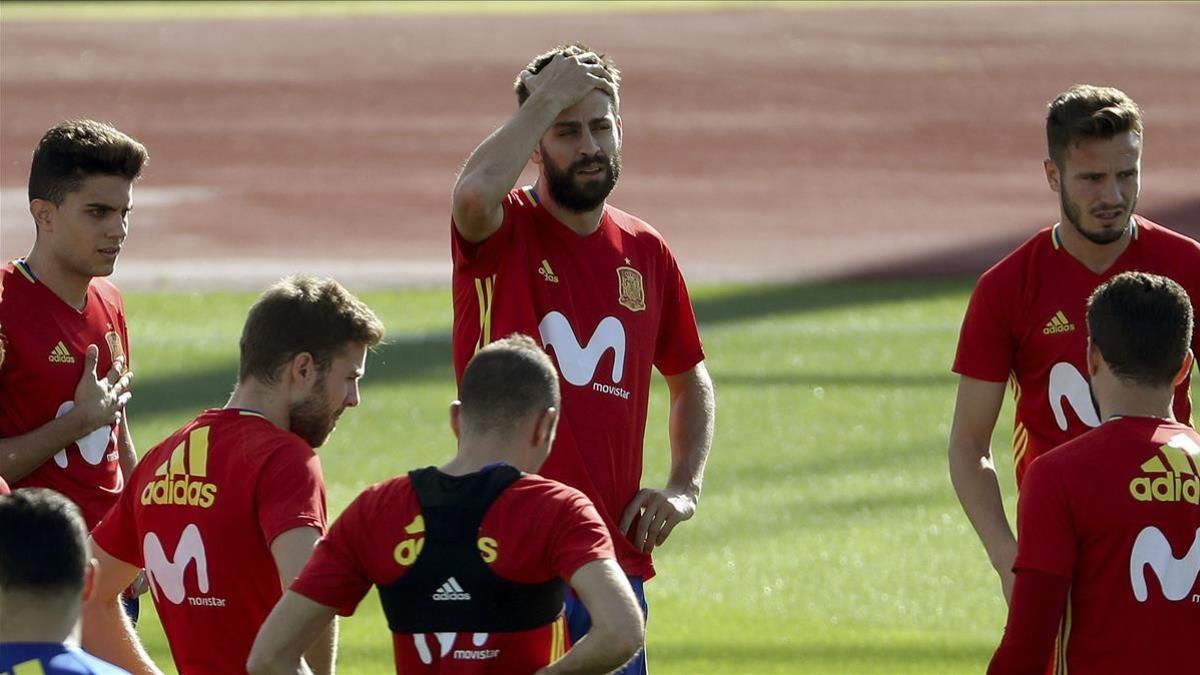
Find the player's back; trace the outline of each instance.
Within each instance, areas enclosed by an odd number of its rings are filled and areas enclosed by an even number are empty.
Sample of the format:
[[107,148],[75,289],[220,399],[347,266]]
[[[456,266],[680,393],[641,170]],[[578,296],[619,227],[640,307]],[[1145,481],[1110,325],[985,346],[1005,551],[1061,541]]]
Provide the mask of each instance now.
[[[324,486],[319,486],[320,503],[304,514],[274,496],[284,492],[313,492],[312,469],[317,457],[303,440],[252,411],[230,409],[206,411],[148,452],[135,471],[115,517],[125,521],[126,526],[104,522],[96,532],[97,542],[116,557],[145,566],[150,587],[177,666],[182,673],[241,673],[258,628],[281,595],[280,578],[269,546],[275,535],[294,527],[309,525],[324,530]],[[314,472],[319,482],[319,465]]]
[[[1060,659],[1065,656],[1068,673],[1170,673],[1195,672],[1193,645],[1200,622],[1200,435],[1185,425],[1157,418],[1116,418],[1037,461],[1039,486],[1050,499],[1062,498],[1064,508],[1049,517],[1069,519],[1075,532],[1075,542],[1063,542],[1060,548],[1075,559],[1069,601],[1060,636]],[[1037,529],[1022,536],[1040,535]]]

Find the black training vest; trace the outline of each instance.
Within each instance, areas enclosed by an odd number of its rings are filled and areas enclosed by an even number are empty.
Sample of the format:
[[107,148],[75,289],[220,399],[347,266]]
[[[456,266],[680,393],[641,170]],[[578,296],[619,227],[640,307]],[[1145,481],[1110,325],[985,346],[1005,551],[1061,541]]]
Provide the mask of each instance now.
[[[416,561],[402,577],[391,585],[378,587],[381,603],[390,629],[395,633],[450,632],[507,632],[527,630],[549,624],[562,613],[564,598],[563,582],[557,579],[531,584],[508,581],[495,574],[483,560],[477,546],[480,524],[494,500],[523,474],[508,464],[462,477],[445,475],[433,467],[409,472],[425,522],[424,542]],[[521,542],[505,542],[511,548]]]

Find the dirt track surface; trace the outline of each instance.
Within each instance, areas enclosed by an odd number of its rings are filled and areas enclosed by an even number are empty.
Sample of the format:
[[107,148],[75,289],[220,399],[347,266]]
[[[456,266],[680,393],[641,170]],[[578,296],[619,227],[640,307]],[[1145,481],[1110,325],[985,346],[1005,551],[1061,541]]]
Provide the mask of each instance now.
[[30,152],[43,130],[62,118],[87,116],[111,121],[149,146],[152,163],[135,193],[133,228],[115,278],[126,288],[250,286],[291,271],[334,272],[353,286],[448,282],[448,203],[455,172],[474,146],[513,112],[512,78],[534,53],[576,37],[612,54],[623,71],[624,174],[611,202],[650,221],[668,237],[691,280],[803,278],[980,271],[1032,231],[1057,219],[1057,200],[1042,178],[1044,104],[1072,82],[1111,84],[1125,89],[1143,108],[1147,127],[1141,212],[1194,236],[1200,228],[1200,85],[1200,5],[1027,5],[1023,4],[537,17],[403,17],[75,23],[1,22],[0,35],[0,256],[24,255],[33,237],[24,193]]

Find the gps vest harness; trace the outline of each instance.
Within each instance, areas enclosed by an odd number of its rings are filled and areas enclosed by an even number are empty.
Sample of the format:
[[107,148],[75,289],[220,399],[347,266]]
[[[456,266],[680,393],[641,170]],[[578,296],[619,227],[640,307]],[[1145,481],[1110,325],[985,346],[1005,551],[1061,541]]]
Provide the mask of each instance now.
[[482,520],[495,499],[523,474],[515,468],[504,464],[467,476],[457,477],[444,474],[432,467],[409,472],[425,523],[424,542],[415,563],[400,579],[390,585],[377,587],[389,628],[395,633],[451,632],[508,632],[528,630],[552,623],[563,610],[564,584],[557,578],[540,583],[529,584],[510,581],[498,576],[482,558],[476,545]]

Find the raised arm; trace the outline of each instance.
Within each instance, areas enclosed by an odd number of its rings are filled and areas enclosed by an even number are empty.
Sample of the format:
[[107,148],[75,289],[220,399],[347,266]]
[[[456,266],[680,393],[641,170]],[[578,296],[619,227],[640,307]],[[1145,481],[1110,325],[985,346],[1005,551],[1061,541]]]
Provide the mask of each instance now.
[[[689,370],[666,378],[670,394],[669,430],[672,456],[670,475],[665,489],[643,488],[624,510],[620,526],[621,531],[629,536],[634,546],[647,553],[665,542],[676,524],[694,516],[702,486],[703,475],[713,436],[715,416],[715,400],[712,382],[705,365],[701,362]],[[630,533],[629,528],[640,512],[641,516],[635,532]]]
[[592,628],[561,659],[537,671],[537,675],[558,675],[592,673],[609,673],[629,661],[644,644],[644,623],[639,606],[626,577],[614,560],[600,559],[585,564],[571,576],[570,585],[578,594],[592,619]]
[[131,395],[128,390],[132,379],[132,372],[121,373],[117,363],[104,378],[97,378],[96,371],[98,348],[93,344],[87,348],[83,373],[74,393],[74,407],[67,413],[25,434],[8,438],[0,438],[0,476],[11,484],[31,473],[55,454],[96,429],[117,422]]
[[949,442],[948,456],[951,481],[963,509],[978,535],[1000,580],[1006,601],[1011,600],[1013,580],[1012,566],[1016,553],[1016,541],[1006,515],[990,447],[990,441],[1004,396],[1005,384],[961,376]]
[[455,225],[460,235],[469,242],[476,243],[484,240],[497,231],[503,220],[503,200],[515,184],[542,136],[562,111],[573,105],[595,88],[616,97],[616,86],[602,66],[588,61],[597,61],[594,54],[581,53],[570,56],[557,55],[536,76],[524,71],[522,77],[531,95],[512,117],[474,150],[461,171],[454,188],[452,212]]

